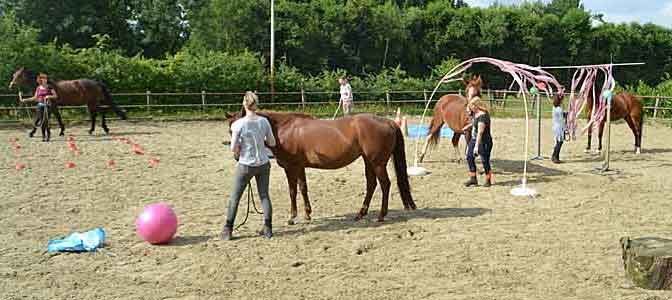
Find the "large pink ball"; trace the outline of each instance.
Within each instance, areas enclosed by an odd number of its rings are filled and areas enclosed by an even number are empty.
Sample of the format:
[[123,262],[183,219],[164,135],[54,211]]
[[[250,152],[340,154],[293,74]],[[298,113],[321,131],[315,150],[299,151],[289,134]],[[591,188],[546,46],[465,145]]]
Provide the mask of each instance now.
[[171,207],[165,203],[154,203],[146,206],[143,211],[136,220],[136,232],[142,239],[152,244],[161,244],[169,242],[173,237],[177,231],[178,221],[177,217]]

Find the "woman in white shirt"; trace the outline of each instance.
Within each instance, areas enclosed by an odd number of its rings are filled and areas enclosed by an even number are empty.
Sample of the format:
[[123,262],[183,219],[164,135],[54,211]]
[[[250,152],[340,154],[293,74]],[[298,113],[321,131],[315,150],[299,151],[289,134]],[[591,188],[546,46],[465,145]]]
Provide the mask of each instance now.
[[340,89],[340,103],[342,106],[344,115],[349,115],[352,109],[353,104],[353,100],[352,89],[347,79],[343,77],[339,79]]
[[559,157],[565,134],[565,124],[566,126],[562,104],[562,96],[556,95],[553,102],[554,107],[552,113],[552,127],[556,144],[555,145],[552,156],[552,162],[557,163],[561,162]]
[[234,176],[233,190],[230,196],[226,223],[222,233],[222,238],[229,241],[232,237],[233,227],[240,199],[251,178],[255,178],[264,216],[264,228],[261,233],[266,238],[272,238],[272,207],[269,195],[270,164],[266,146],[273,147],[277,144],[270,125],[267,119],[256,114],[258,98],[254,93],[248,91],[243,98],[243,106],[247,115],[231,124],[232,135],[231,144],[231,149],[238,161],[236,172]]

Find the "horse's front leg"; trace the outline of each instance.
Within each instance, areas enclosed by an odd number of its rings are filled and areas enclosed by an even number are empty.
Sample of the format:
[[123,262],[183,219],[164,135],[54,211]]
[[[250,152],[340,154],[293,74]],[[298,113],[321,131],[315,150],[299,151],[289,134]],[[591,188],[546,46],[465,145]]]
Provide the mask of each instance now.
[[370,163],[365,162],[366,187],[366,192],[362,207],[355,218],[355,220],[360,220],[368,214],[368,209],[373,195],[376,187],[377,186],[376,175]]
[[306,220],[311,220],[312,209],[311,206],[308,195],[308,190],[306,176],[305,172],[305,168],[302,168],[298,173],[298,185],[301,191],[302,196],[304,201],[305,217]]
[[451,141],[454,149],[457,164],[461,164],[463,155],[460,153],[459,148],[459,143],[461,135],[462,134],[456,133],[454,133]]
[[95,110],[91,110],[90,112],[91,122],[91,127],[89,133],[91,135],[92,135],[95,129],[95,125],[96,117],[97,112]]
[[289,189],[290,201],[290,218],[288,221],[288,225],[292,225],[296,224],[297,210],[296,198],[297,196],[297,178],[295,170],[288,169],[284,168],[287,179]]
[[604,121],[600,123],[600,124],[598,132],[598,150],[597,148],[598,153],[602,151],[602,141],[604,130],[605,125],[606,121]]

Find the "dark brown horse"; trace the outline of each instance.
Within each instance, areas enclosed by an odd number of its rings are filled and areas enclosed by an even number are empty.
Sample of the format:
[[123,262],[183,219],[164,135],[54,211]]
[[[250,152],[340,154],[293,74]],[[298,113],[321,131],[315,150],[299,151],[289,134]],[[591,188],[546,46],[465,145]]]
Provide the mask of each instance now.
[[[51,110],[55,115],[58,121],[60,128],[60,135],[63,136],[65,129],[58,106],[73,106],[86,105],[91,117],[91,126],[89,134],[93,133],[95,129],[95,121],[97,113],[101,113],[101,125],[105,133],[109,133],[109,129],[106,124],[105,112],[111,108],[123,121],[127,118],[125,112],[118,107],[113,103],[109,92],[106,86],[100,82],[88,79],[77,79],[79,80],[57,81],[55,82],[49,81],[49,85],[53,87],[59,99],[54,100]],[[20,68],[13,74],[13,78],[9,85],[10,89],[16,86],[25,86],[35,88],[36,84],[36,73],[24,68]],[[101,107],[106,105],[107,108]]]
[[[643,127],[643,116],[644,118],[643,104],[641,100],[635,96],[626,92],[622,92],[614,96],[612,100],[611,115],[611,121],[615,121],[623,118],[630,128],[634,136],[635,141],[635,153],[637,154],[641,153],[641,142]],[[599,125],[598,140],[598,151],[602,151],[602,140],[604,129],[606,122],[606,116]],[[593,106],[592,96],[587,99],[586,107],[589,118],[592,114]],[[586,151],[591,151],[592,129],[592,125],[588,127],[588,142]]]
[[430,123],[429,133],[426,139],[422,152],[419,157],[419,162],[422,162],[427,151],[430,146],[436,146],[440,138],[440,130],[444,124],[448,125],[453,131],[452,143],[454,148],[458,163],[461,162],[463,155],[460,154],[459,147],[460,136],[464,134],[467,144],[471,137],[471,130],[463,131],[464,127],[469,124],[470,117],[466,109],[467,99],[472,97],[481,95],[482,80],[480,76],[475,76],[468,80],[464,80],[467,97],[459,95],[452,94],[441,96],[434,108],[433,118]]
[[[305,168],[330,169],[337,169],[345,167],[360,157],[364,159],[366,180],[366,193],[362,206],[357,215],[358,221],[368,213],[369,205],[378,182],[381,186],[382,194],[382,206],[377,220],[382,221],[387,214],[390,182],[386,166],[392,155],[402,202],[405,209],[415,209],[416,206],[412,198],[407,172],[404,140],[401,129],[391,120],[365,114],[360,114],[333,120],[318,120],[309,115],[298,113],[260,112],[258,114],[268,119],[278,144],[272,150],[277,162],[284,170],[288,181],[291,206],[291,216],[288,224],[294,224],[297,216],[297,185],[300,189],[304,200],[306,220],[310,220],[312,211],[308,195]],[[234,115],[227,115],[229,125],[241,117],[241,112]]]

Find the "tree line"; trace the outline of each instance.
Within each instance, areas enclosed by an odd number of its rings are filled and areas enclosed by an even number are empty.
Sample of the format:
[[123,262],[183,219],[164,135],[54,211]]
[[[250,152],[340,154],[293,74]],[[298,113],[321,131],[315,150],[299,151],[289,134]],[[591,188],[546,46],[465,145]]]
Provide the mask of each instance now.
[[[275,0],[277,90],[335,88],[335,77],[348,75],[364,89],[393,89],[429,87],[455,63],[472,57],[487,56],[534,65],[569,65],[613,62],[646,62],[643,66],[616,69],[615,74],[620,85],[652,89],[667,80],[672,66],[672,29],[651,24],[616,24],[605,22],[602,16],[585,9],[579,0],[554,0],[549,3],[529,2],[514,6],[493,5],[487,8],[470,7],[462,0]],[[237,91],[248,89],[267,90],[269,85],[268,71],[270,51],[270,0],[69,0],[57,1],[35,0],[0,0],[0,57],[4,64],[0,68],[1,78],[9,78],[15,67],[24,66],[48,72],[58,78],[90,77],[102,80],[116,90],[198,91],[202,90]],[[478,65],[471,72],[484,74],[488,87],[507,87],[511,78],[487,65]],[[554,74],[565,83],[569,81],[572,72],[559,70]]]

